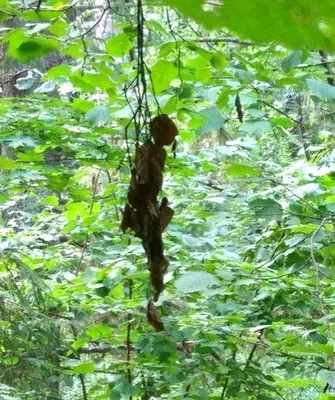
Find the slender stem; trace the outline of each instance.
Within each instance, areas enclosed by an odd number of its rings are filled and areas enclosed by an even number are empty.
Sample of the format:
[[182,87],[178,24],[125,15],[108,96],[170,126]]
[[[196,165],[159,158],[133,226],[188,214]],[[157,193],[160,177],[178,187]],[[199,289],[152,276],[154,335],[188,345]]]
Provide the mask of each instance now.
[[327,393],[327,392],[330,388],[330,387],[329,383],[327,383],[324,388],[323,391],[323,393]]
[[[131,342],[131,322],[132,316],[129,312],[127,318],[128,319],[127,332],[126,344],[127,348],[127,357],[128,369],[127,367],[128,383],[132,385],[132,376],[130,368],[131,356],[132,345]],[[129,279],[128,283],[129,295],[129,300],[133,299],[132,298],[133,292],[133,281]],[[132,396],[129,396],[129,400],[132,400]]]
[[84,375],[82,374],[80,374],[79,377],[81,383],[83,396],[83,400],[88,400],[86,385]]
[[261,103],[268,107],[273,109],[275,111],[291,120],[296,123],[299,123],[299,121],[295,119],[290,116],[285,112],[274,106],[270,103],[267,102],[263,100],[260,100]]
[[[258,345],[258,343],[255,343],[253,346],[251,351],[246,362],[244,369],[247,369],[249,366],[257,349]],[[259,332],[259,341],[260,341],[263,335],[264,331],[264,329],[261,329]],[[271,309],[273,308],[272,306]]]
[[229,376],[228,376],[225,381],[222,391],[221,396],[221,400],[223,400],[225,396],[226,391],[228,386],[229,380]]
[[[227,390],[230,377],[230,372],[229,372],[222,389],[221,398],[221,400],[222,400],[226,397],[225,396]],[[233,350],[232,357],[233,362],[236,358],[237,352],[237,348]]]

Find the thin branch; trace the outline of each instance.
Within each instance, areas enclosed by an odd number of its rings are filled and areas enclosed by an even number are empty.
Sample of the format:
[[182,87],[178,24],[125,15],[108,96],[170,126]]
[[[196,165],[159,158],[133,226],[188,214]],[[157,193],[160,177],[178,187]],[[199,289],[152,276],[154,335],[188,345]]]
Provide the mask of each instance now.
[[[222,400],[226,397],[225,396],[228,386],[230,378],[230,372],[229,372],[222,389],[221,396],[221,400]],[[237,346],[233,351],[231,360],[232,359],[234,361],[236,360],[237,352]],[[241,333],[240,338],[242,335]]]
[[299,122],[299,121],[291,117],[290,115],[269,103],[263,100],[260,100],[261,103],[270,108],[271,108],[280,114],[284,116],[289,119],[298,124]]
[[229,377],[227,377],[223,386],[222,392],[221,395],[221,400],[224,400],[225,395],[228,385],[229,381]]
[[202,38],[198,39],[185,39],[185,41],[195,41],[201,43],[218,43],[222,42],[227,43],[233,43],[246,46],[255,46],[255,43],[248,41],[240,41],[239,39],[231,38]]
[[80,374],[79,377],[81,383],[83,396],[83,400],[88,400],[87,391],[85,381],[84,375],[82,374]]
[[324,66],[335,64],[335,61],[325,61],[315,64],[304,64],[296,66],[295,68],[302,69],[316,67],[321,66],[325,67]]
[[[131,343],[131,331],[132,327],[131,324],[132,316],[129,312],[127,318],[128,318],[127,333],[126,343],[127,349],[127,357],[128,369],[127,367],[128,383],[132,385],[132,376],[130,367],[131,357],[132,344]],[[132,280],[128,280],[129,290],[129,300],[133,299],[132,298],[133,290],[133,284]],[[129,400],[132,400],[132,396],[129,396]]]
[[36,11],[39,12],[42,4],[43,0],[38,0],[37,6],[36,7]]
[[85,32],[76,36],[67,39],[67,41],[71,41],[79,38],[84,40],[85,36],[87,35],[97,27],[102,20],[105,14],[109,9],[109,7],[105,7],[107,8],[104,8],[101,14],[95,23],[90,26]]
[[327,383],[324,388],[323,391],[323,393],[327,393],[327,392],[330,388],[330,384],[328,383]]

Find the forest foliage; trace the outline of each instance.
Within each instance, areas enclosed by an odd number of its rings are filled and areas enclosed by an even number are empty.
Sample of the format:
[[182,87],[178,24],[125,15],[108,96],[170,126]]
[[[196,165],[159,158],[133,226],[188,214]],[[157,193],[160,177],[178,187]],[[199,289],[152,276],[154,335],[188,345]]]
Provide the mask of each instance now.
[[[334,1],[272,0],[160,0],[71,2],[67,0],[25,1],[0,0],[0,226],[0,398],[6,400],[70,399],[95,400],[169,399],[330,400],[335,398],[334,331],[335,287],[335,140],[334,136],[335,62]],[[172,147],[176,131],[164,142],[159,137],[164,114],[179,131]]]

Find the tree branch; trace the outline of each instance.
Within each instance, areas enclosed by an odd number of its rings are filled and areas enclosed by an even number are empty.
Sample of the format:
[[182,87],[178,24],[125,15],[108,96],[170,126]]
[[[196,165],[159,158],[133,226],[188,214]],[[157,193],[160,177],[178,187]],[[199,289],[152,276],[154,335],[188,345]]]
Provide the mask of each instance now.
[[185,41],[195,41],[201,43],[218,43],[222,42],[227,43],[234,43],[246,46],[252,46],[256,45],[252,42],[248,41],[242,41],[238,39],[232,38],[201,38],[199,39],[185,39]]

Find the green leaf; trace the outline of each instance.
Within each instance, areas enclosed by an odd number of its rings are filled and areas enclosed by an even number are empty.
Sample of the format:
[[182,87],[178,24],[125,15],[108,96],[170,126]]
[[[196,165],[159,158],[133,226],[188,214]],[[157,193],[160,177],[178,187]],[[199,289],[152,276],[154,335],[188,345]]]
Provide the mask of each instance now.
[[24,147],[26,152],[29,147],[32,148],[36,147],[36,141],[31,138],[32,137],[17,134],[17,135],[14,136],[7,139],[6,142],[9,146],[15,149],[20,147]]
[[223,56],[221,54],[217,53],[218,54],[214,54],[211,59],[211,64],[214,68],[218,69],[222,69],[226,67],[228,63],[227,59]]
[[49,69],[46,74],[46,77],[50,79],[55,79],[61,77],[67,76],[70,74],[71,70],[70,66],[66,64],[61,64],[59,65]]
[[133,44],[129,39],[128,35],[124,33],[121,33],[107,40],[105,47],[106,47],[106,51],[110,56],[121,57],[125,56],[133,47]]
[[168,89],[173,79],[177,78],[178,74],[178,69],[173,65],[167,61],[159,60],[151,69],[151,75],[152,81],[154,88],[155,93],[158,94]]
[[315,342],[322,344],[327,344],[328,342],[328,340],[326,336],[321,334],[317,332],[313,332],[309,335],[312,341]]
[[311,93],[312,94],[318,97],[323,100],[335,100],[335,87],[332,86],[325,82],[313,79],[308,79],[307,82],[309,89]]
[[279,220],[282,218],[283,210],[280,204],[274,200],[272,199],[257,199],[250,202],[249,203],[249,207],[255,212],[256,216],[263,218],[267,220]]
[[82,79],[76,76],[71,76],[70,78],[70,82],[72,83],[74,87],[79,88],[84,92],[92,93],[95,91],[95,87],[89,83],[84,79]]
[[62,11],[50,10],[44,11],[46,10],[39,10],[41,11],[33,10],[26,10],[21,13],[20,12],[20,17],[25,21],[42,21],[55,19],[59,18],[63,16],[63,12]]
[[272,130],[272,127],[270,122],[266,121],[247,121],[240,127],[241,131],[254,135],[260,135],[268,132]]
[[324,345],[316,343],[311,346],[303,345],[297,345],[284,347],[284,350],[289,352],[291,353],[295,353],[301,355],[313,356],[318,357],[316,356],[325,357],[330,357],[332,354],[332,346],[330,345]]
[[7,170],[15,169],[19,168],[19,165],[14,161],[8,158],[7,158],[0,156],[0,169]]
[[48,29],[51,33],[55,35],[55,36],[62,37],[66,36],[69,30],[69,24],[62,18],[58,19],[56,19],[49,27]]
[[281,381],[276,383],[279,387],[293,389],[300,388],[304,389],[313,386],[313,384],[310,379],[305,379],[300,378],[296,379],[287,380]]
[[176,343],[172,340],[169,338],[159,335],[155,335],[155,336],[153,344],[153,353],[162,361],[166,361],[170,357],[176,353],[177,347]]
[[35,84],[36,80],[35,78],[31,77],[23,77],[25,78],[21,78],[17,79],[16,84],[15,86],[20,90],[27,90],[29,89]]
[[261,171],[259,168],[253,167],[249,165],[243,164],[236,164],[238,163],[230,165],[226,169],[226,171],[227,175],[236,178],[240,178],[253,177],[251,178],[259,177],[261,173]]
[[179,135],[182,139],[185,143],[192,142],[192,141],[195,137],[196,136],[194,132],[190,131],[189,131],[181,130],[183,131],[179,131]]
[[290,119],[285,117],[276,117],[272,119],[271,118],[271,122],[272,126],[276,126],[286,128],[290,128],[296,126],[296,123]]
[[209,287],[215,285],[220,285],[219,280],[213,275],[206,272],[200,271],[198,272],[190,272],[183,275],[175,281],[175,285],[176,289],[183,293],[201,292],[205,291]]
[[135,392],[133,387],[128,381],[125,377],[120,377],[116,382],[114,388],[117,391],[125,397],[128,398],[134,396]]
[[296,50],[283,59],[281,66],[286,73],[287,73],[291,71],[293,69],[298,65],[300,64],[302,60],[303,52],[302,50]]
[[87,120],[94,125],[99,125],[99,124],[107,122],[110,118],[110,114],[108,108],[104,106],[100,105],[99,105],[88,111],[86,115]]
[[96,365],[91,361],[87,361],[89,362],[84,362],[78,365],[72,367],[72,369],[75,373],[80,374],[86,374],[94,372],[96,368]]
[[[333,16],[335,12],[335,4],[330,0],[319,2],[317,8],[313,1],[298,0],[293,2],[274,0],[270,3],[266,0],[239,0],[226,0],[212,7],[205,7],[205,0],[162,0],[162,3],[170,6],[178,10],[186,16],[202,24],[208,29],[212,29],[225,27],[242,37],[250,39],[257,43],[280,43],[295,49],[306,47],[316,49],[335,50],[333,31]],[[156,0],[149,0],[152,4]]]
[[84,57],[83,43],[79,41],[75,41],[71,43],[62,50],[62,53],[63,55],[71,57],[75,59],[79,59]]
[[59,202],[59,201],[58,197],[54,196],[48,196],[43,199],[42,198],[41,204],[53,206],[58,206]]
[[109,77],[103,74],[97,73],[87,74],[85,76],[85,81],[97,88],[99,88],[106,91],[106,90],[111,88],[114,86],[109,78]]
[[335,371],[325,370],[321,370],[318,374],[319,379],[320,379],[327,383],[331,386],[335,386]]
[[86,345],[89,341],[89,339],[87,338],[80,338],[76,340],[72,343],[71,347],[75,350],[77,350]]
[[34,90],[34,93],[50,93],[54,91],[56,87],[56,84],[52,81],[46,81],[40,86]]
[[321,249],[320,252],[324,257],[333,257],[335,254],[335,244],[331,244],[333,245],[326,246]]
[[204,117],[205,121],[196,131],[197,135],[201,135],[212,132],[218,132],[223,126],[226,121],[226,120],[222,115],[218,107],[214,106],[200,111],[199,114]]
[[110,336],[112,332],[110,327],[103,325],[93,325],[89,327],[88,327],[85,333],[88,336],[92,339],[100,339],[106,337],[110,337]]
[[52,38],[21,38],[21,40],[17,39],[17,40],[10,41],[8,47],[8,55],[18,60],[26,63],[32,60],[46,55],[58,49],[59,47],[59,43],[56,39]]
[[319,225],[310,223],[311,224],[302,224],[289,227],[290,230],[295,233],[299,233],[310,234],[314,232],[318,229]]
[[74,109],[82,111],[86,113],[91,110],[94,106],[94,104],[93,102],[86,99],[79,98],[75,98],[72,104],[72,106]]
[[321,393],[320,396],[319,400],[335,400],[335,395],[333,395],[325,393]]
[[31,26],[26,30],[26,33],[28,36],[33,35],[42,31],[46,29],[50,26],[50,23],[38,23]]

